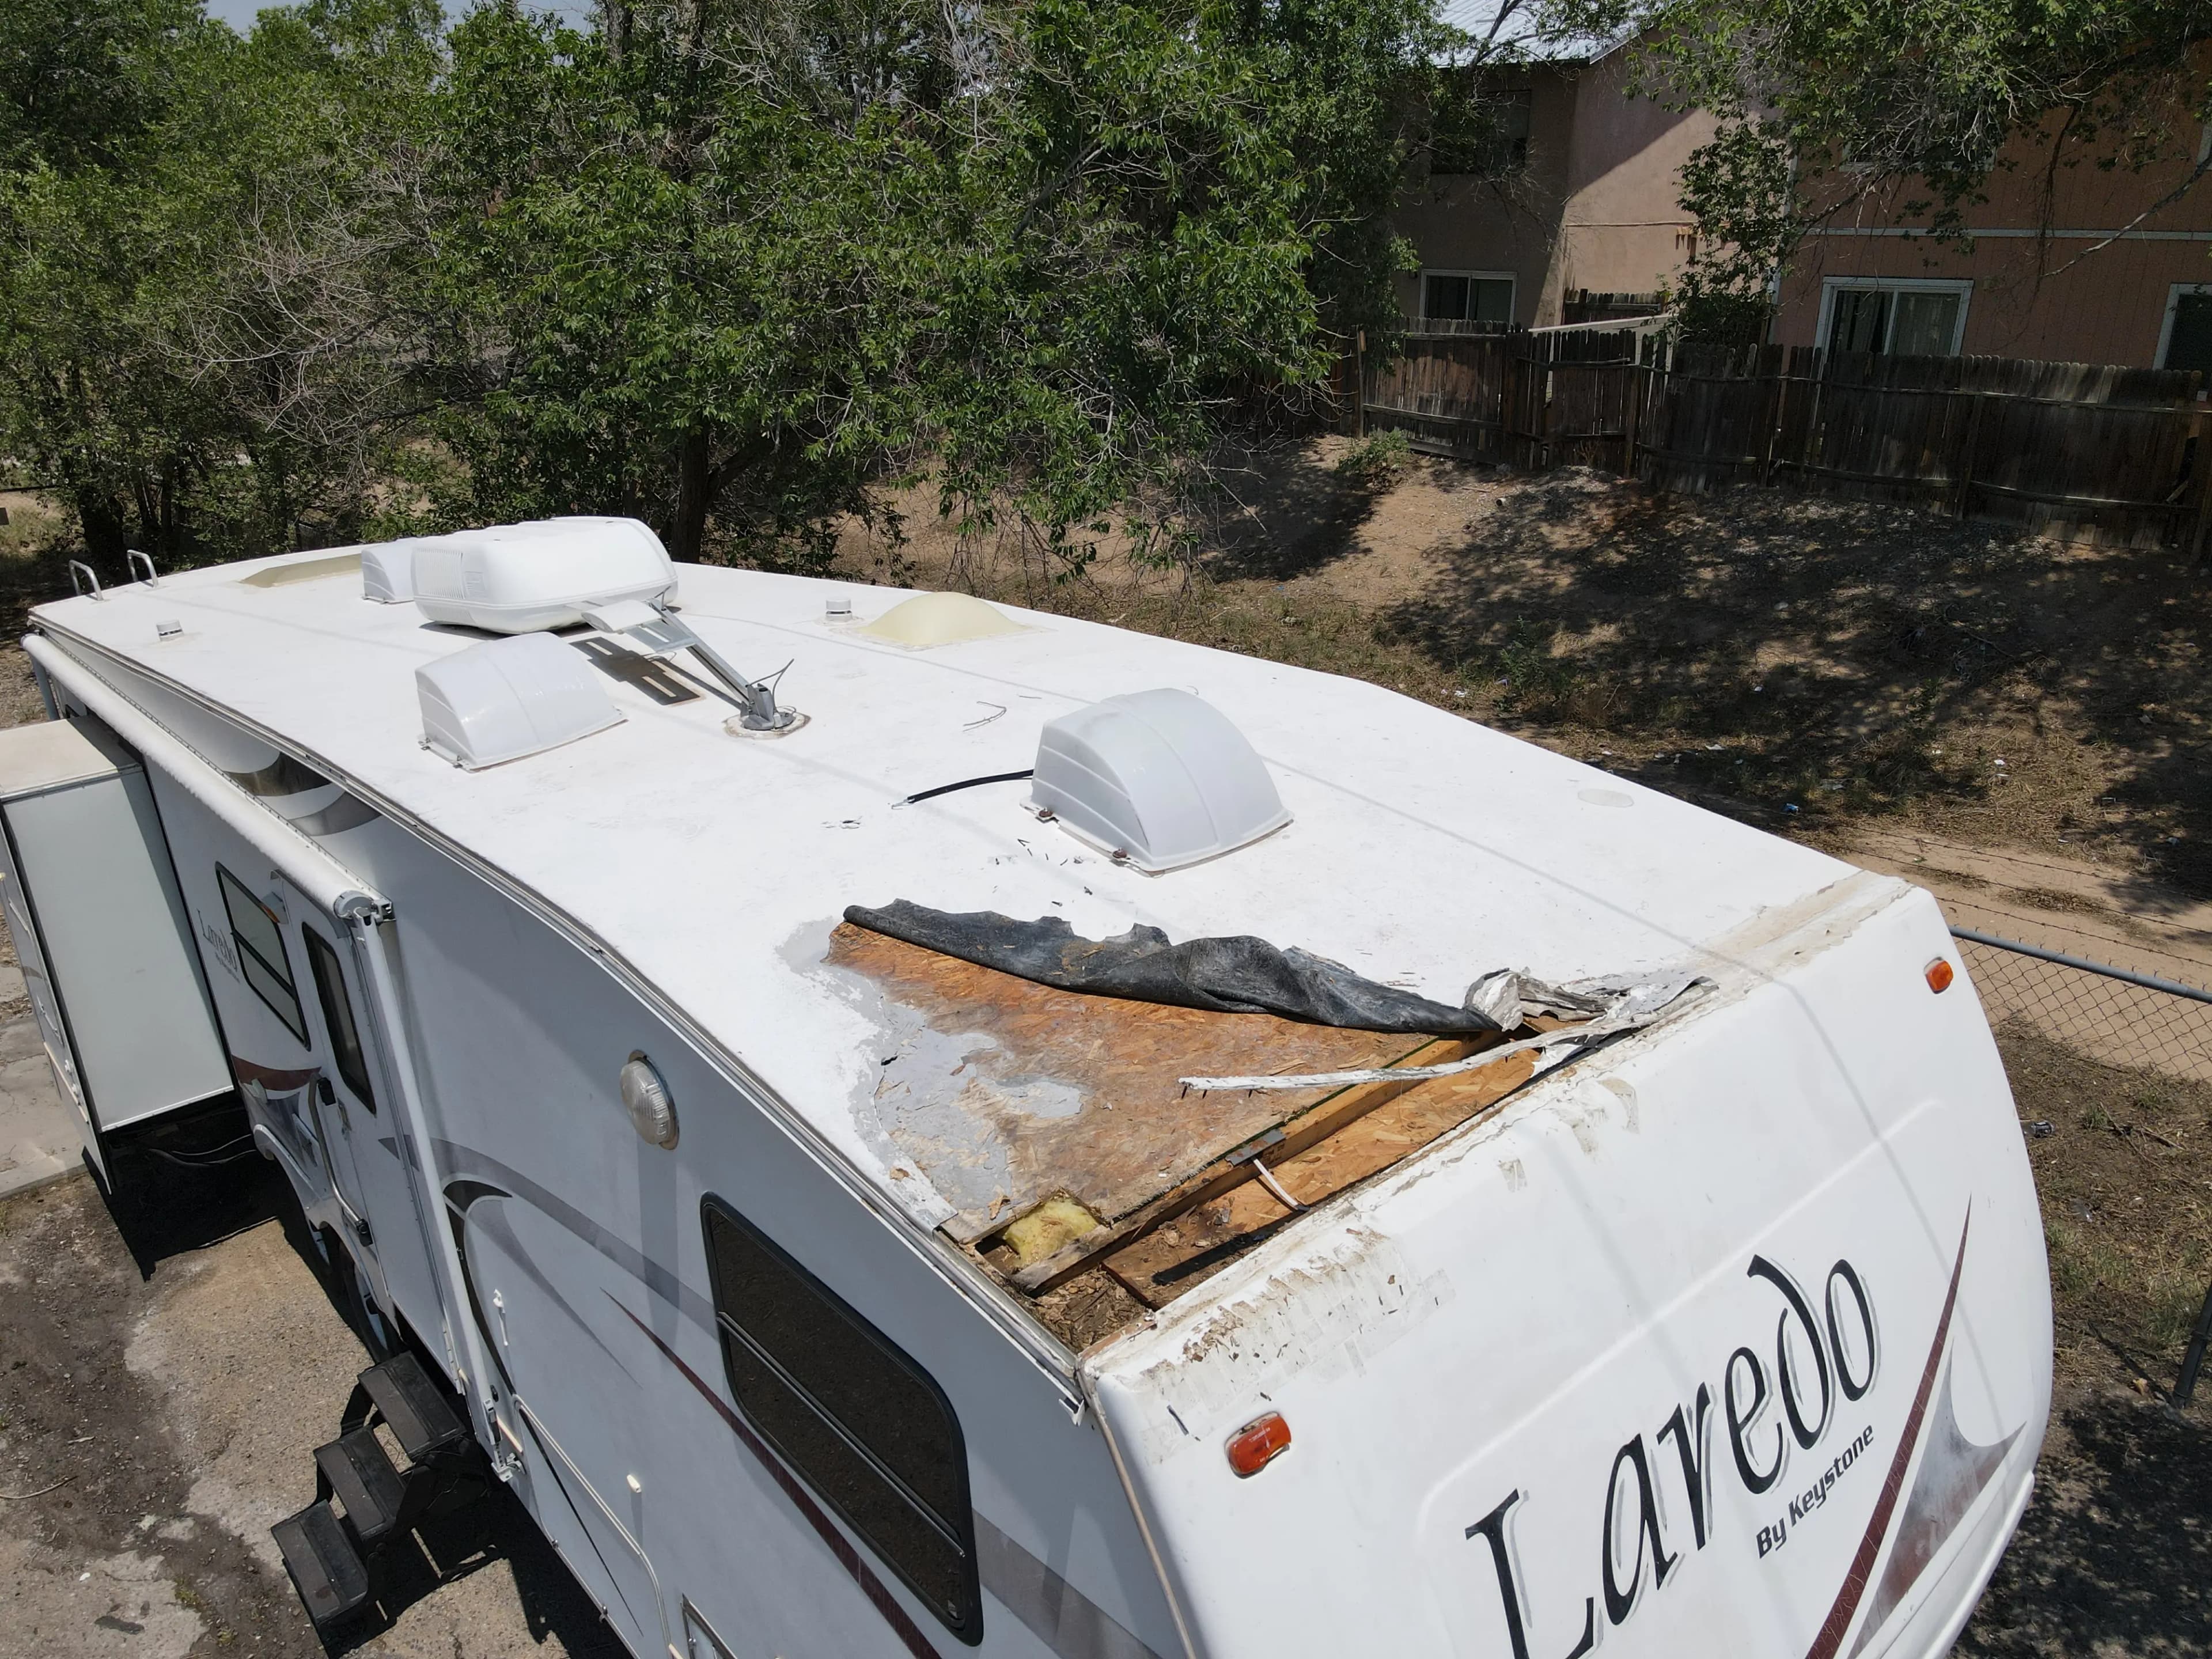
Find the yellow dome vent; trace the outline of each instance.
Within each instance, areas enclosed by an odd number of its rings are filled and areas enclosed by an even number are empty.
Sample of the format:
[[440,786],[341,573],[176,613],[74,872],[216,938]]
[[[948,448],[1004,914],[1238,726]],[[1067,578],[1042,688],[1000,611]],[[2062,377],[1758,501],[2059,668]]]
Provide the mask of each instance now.
[[917,650],[1029,630],[1026,625],[1016,621],[987,602],[964,593],[941,592],[919,594],[898,604],[854,632],[861,636],[908,649]]

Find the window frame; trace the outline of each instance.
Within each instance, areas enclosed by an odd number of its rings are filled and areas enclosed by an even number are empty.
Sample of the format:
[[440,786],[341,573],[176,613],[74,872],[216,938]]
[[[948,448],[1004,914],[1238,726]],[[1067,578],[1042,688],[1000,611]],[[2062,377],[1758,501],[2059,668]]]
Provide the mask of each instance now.
[[[291,1003],[289,1016],[241,962],[240,978],[306,1049],[313,1050],[303,1006],[300,1000],[295,976],[290,969],[282,919],[228,868],[217,861],[216,870],[234,947],[270,976],[289,993]],[[234,892],[259,912],[274,933],[283,963],[272,965],[246,939],[238,924],[238,912],[233,902]]]
[[364,1109],[374,1115],[379,1110],[368,1072],[368,1059],[343,971],[343,962],[335,946],[314,927],[305,927],[303,933],[311,972],[329,1042],[331,1061],[349,1091]]
[[[1945,293],[1956,295],[1960,301],[1946,356],[1962,356],[1962,346],[1974,285],[1971,278],[1918,278],[1829,276],[1824,277],[1814,343],[1817,349],[1827,349],[1832,336],[1838,295],[1842,292],[1886,292],[1893,295],[1909,293]],[[1884,338],[1878,355],[1891,355],[1898,309],[1893,302],[1884,319]]]
[[[2188,295],[2212,295],[2212,283],[2170,283],[2153,367],[2162,370],[2167,368],[2172,335],[2181,299]],[[2208,137],[2212,137],[2212,125],[2206,128]],[[2212,386],[2212,374],[2208,374],[2207,383]]]
[[[1471,281],[1503,282],[1507,285],[1509,297],[1504,326],[1512,326],[1517,314],[1517,275],[1512,271],[1422,266],[1418,276],[1419,320],[1431,320],[1431,313],[1427,311],[1428,282],[1431,277],[1458,278]],[[1439,319],[1436,320],[1472,320],[1468,319]]]
[[[701,1240],[706,1261],[717,1342],[724,1358],[724,1379],[734,1407],[764,1445],[914,1596],[917,1601],[965,1645],[979,1645],[983,1635],[981,1592],[964,1428],[952,1401],[929,1371],[756,1224],[723,1198],[708,1192],[700,1200]],[[788,1272],[830,1316],[842,1318],[853,1332],[922,1388],[941,1413],[952,1437],[951,1466],[957,1484],[958,1516],[939,1516],[847,1425],[815,1398],[773,1352],[725,1310],[734,1303],[725,1296],[722,1263],[713,1231],[717,1221],[732,1226]],[[775,1374],[777,1381],[933,1530],[942,1534],[950,1527],[964,1569],[960,1617],[948,1617],[901,1559],[886,1553],[749,1405],[733,1375],[729,1356],[731,1342],[739,1342]]]

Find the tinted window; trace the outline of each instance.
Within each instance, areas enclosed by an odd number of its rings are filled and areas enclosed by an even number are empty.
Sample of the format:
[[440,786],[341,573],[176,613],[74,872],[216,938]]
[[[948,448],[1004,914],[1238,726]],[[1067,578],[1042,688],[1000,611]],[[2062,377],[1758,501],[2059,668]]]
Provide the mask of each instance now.
[[729,1386],[738,1407],[759,1433],[963,1642],[981,1641],[981,1617],[964,1445],[957,1419],[941,1390],[916,1364],[743,1218],[711,1196],[702,1206],[709,1268]]
[[1436,319],[1509,323],[1512,320],[1514,283],[1510,278],[1457,276],[1431,272],[1424,275],[1423,317]]
[[285,952],[279,919],[226,868],[217,866],[218,879],[244,979],[304,1047],[310,1044],[306,1023]]
[[1833,350],[1854,352],[1880,352],[1884,349],[1887,330],[1889,295],[1877,289],[1838,289],[1833,295],[1829,346]]
[[2162,368],[2181,370],[2200,370],[2212,374],[2212,292],[2185,292],[2176,297],[2172,328]]
[[1956,333],[1960,296],[1954,291],[1905,291],[1894,296],[1889,351],[1899,356],[1949,356]]
[[334,949],[319,933],[308,927],[304,933],[319,1001],[332,1046],[334,1064],[353,1096],[373,1114],[376,1109],[364,1054],[347,990],[340,961]]

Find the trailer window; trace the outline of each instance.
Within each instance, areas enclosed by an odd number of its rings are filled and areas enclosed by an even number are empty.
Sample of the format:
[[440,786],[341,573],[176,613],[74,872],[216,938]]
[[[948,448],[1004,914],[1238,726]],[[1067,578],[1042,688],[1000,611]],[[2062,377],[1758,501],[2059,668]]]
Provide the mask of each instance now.
[[283,945],[281,925],[276,915],[228,870],[218,865],[217,874],[244,979],[303,1046],[311,1046],[304,1017]]
[[361,1104],[373,1114],[377,1109],[364,1054],[339,959],[333,947],[318,933],[310,928],[303,932],[319,1000],[333,1050],[333,1060],[344,1083]]
[[710,1195],[702,1204],[709,1272],[728,1382],[736,1404],[757,1431],[961,1640],[981,1642],[981,1620],[964,1442],[951,1403],[918,1364],[735,1211]]

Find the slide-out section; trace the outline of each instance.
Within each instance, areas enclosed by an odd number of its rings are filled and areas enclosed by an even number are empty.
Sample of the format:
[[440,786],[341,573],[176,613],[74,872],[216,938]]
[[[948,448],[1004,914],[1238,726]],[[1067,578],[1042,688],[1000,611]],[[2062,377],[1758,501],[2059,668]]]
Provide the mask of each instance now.
[[74,1110],[88,1154],[106,1179],[109,1136],[228,1093],[232,1083],[148,780],[136,755],[104,726],[87,717],[0,731],[0,902],[44,1044],[63,1094]]

